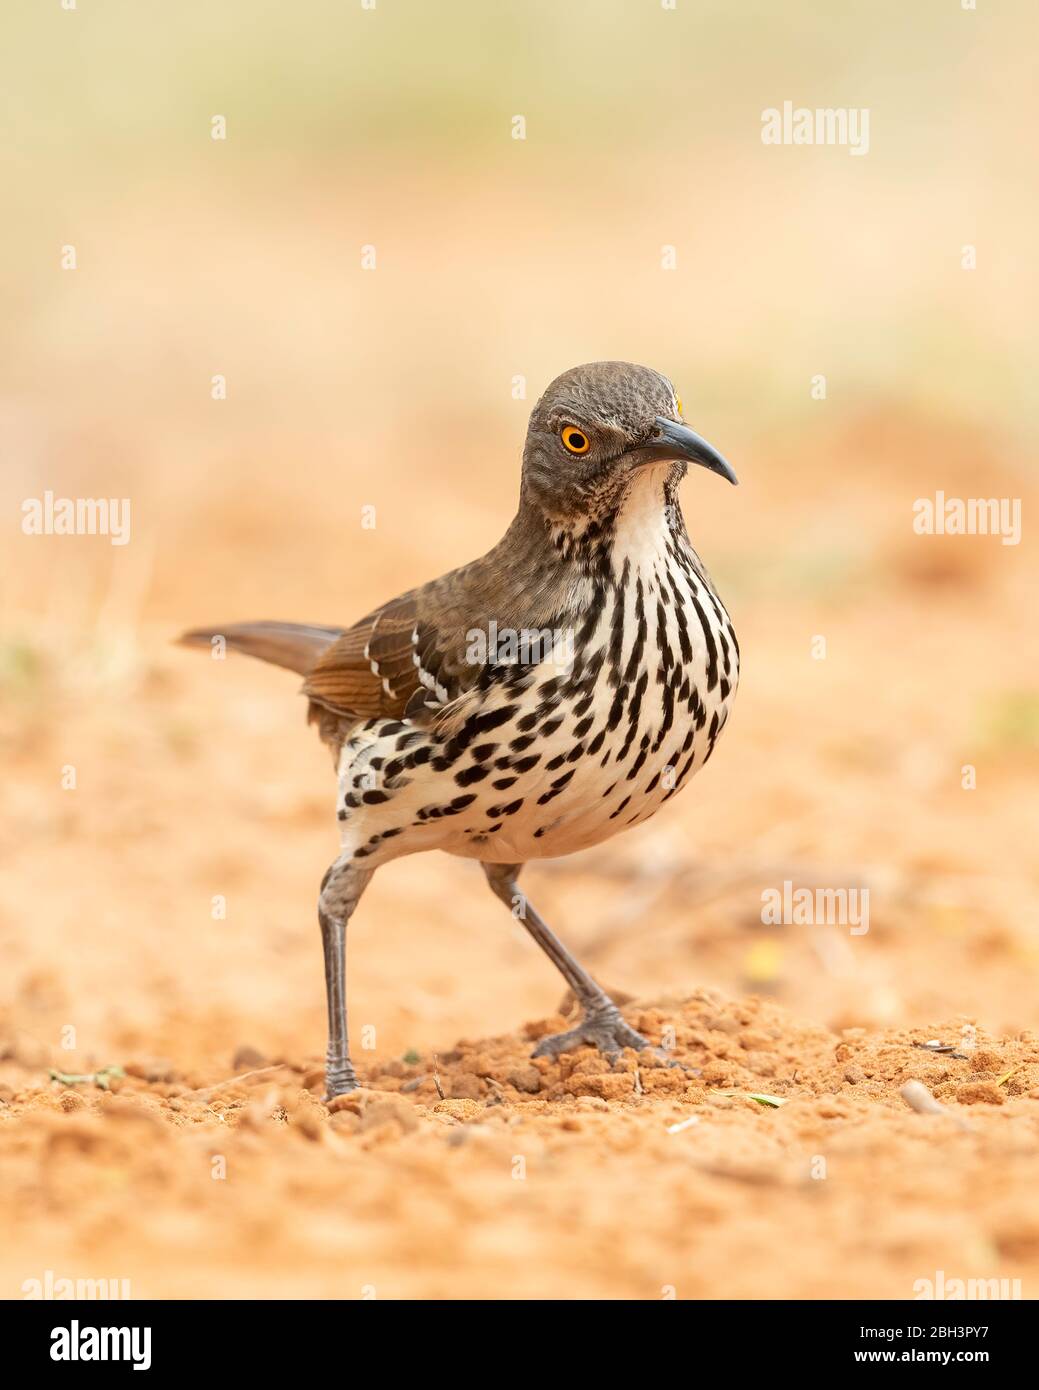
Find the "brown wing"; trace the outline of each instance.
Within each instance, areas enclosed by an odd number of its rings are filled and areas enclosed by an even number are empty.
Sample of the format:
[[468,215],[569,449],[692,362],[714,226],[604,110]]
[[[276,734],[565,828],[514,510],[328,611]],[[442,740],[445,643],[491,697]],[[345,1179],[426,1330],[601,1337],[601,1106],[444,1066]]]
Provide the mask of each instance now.
[[355,718],[394,717],[421,723],[431,721],[481,679],[485,667],[473,652],[474,634],[487,634],[492,620],[500,628],[540,627],[556,619],[561,594],[569,589],[560,559],[549,544],[544,527],[520,526],[515,521],[503,541],[481,558],[396,598],[352,626],[324,651],[308,673],[302,690],[314,703],[336,715]]
[[[337,714],[358,717],[407,717],[418,721],[447,704],[477,679],[480,668],[465,661],[464,633],[457,625],[459,614],[445,611],[434,592],[449,577],[405,594],[362,619],[330,646],[308,673],[302,690],[312,701]],[[431,621],[434,611],[440,621]]]
[[334,712],[362,717],[401,715],[420,681],[413,657],[413,636],[416,614],[414,592],[391,601],[350,628],[323,653],[306,677],[302,691],[313,700]]

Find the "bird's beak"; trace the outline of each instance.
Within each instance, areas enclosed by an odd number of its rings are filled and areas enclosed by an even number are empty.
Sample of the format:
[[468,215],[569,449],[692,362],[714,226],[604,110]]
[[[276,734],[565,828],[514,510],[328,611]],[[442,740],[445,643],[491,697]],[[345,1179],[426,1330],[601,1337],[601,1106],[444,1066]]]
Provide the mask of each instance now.
[[631,451],[629,456],[639,465],[670,461],[685,461],[699,465],[725,478],[735,486],[739,482],[733,470],[723,456],[701,437],[685,425],[662,417],[656,417],[654,432],[646,443]]

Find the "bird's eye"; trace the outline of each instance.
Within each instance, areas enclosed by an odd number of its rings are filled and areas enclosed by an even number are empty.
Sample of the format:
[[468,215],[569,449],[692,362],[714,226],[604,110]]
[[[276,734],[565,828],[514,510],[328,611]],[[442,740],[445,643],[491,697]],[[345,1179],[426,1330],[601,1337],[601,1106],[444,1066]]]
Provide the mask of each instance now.
[[579,455],[586,453],[590,447],[590,441],[585,433],[575,427],[567,426],[562,431],[561,436],[563,444],[569,452]]

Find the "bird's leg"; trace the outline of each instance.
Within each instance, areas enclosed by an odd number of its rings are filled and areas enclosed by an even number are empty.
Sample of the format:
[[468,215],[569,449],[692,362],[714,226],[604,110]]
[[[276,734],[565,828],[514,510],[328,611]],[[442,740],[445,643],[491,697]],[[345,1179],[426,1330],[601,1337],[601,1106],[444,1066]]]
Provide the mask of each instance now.
[[[561,972],[574,993],[582,1012],[582,1020],[573,1030],[541,1039],[532,1056],[558,1055],[587,1044],[593,1045],[611,1060],[615,1060],[626,1046],[640,1051],[652,1045],[626,1023],[614,1003],[569,953],[529,902],[517,891],[516,880],[522,865],[495,864],[484,862],[483,866],[490,888],[519,918],[526,929]],[[523,909],[515,912],[517,899]]]
[[346,925],[373,873],[354,867],[351,856],[345,855],[335,861],[323,879],[319,896],[318,913],[323,942],[328,1016],[328,1038],[326,1058],[326,1100],[358,1088],[359,1084],[349,1054],[346,1007],[345,964]]

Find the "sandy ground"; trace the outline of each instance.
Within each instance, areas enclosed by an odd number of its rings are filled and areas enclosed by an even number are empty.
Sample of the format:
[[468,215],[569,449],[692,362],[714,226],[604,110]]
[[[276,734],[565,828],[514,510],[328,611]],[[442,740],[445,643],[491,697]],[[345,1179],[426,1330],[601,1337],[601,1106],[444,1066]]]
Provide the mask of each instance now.
[[[323,1105],[319,1069],[302,1063],[269,1066],[217,1082],[158,1062],[132,1062],[106,1093],[25,1085],[4,1088],[5,1280],[37,1265],[62,1277],[129,1278],[135,1296],[534,1298],[908,1297],[938,1276],[1032,1280],[1039,1271],[1039,1217],[1034,1204],[1034,1156],[1039,1127],[1039,1036],[970,1039],[967,1053],[933,1056],[913,1044],[961,1035],[955,1024],[910,1031],[825,1030],[759,998],[736,1002],[702,991],[673,1004],[628,1004],[627,1017],[656,1041],[669,1040],[671,1065],[630,1052],[613,1068],[588,1048],[557,1061],[530,1060],[530,1041],[561,1022],[541,1019],[520,1033],[460,1043],[448,1052],[370,1064],[360,1092]],[[919,1079],[948,1106],[940,1116],[912,1113],[898,1095],[906,1079]]]

